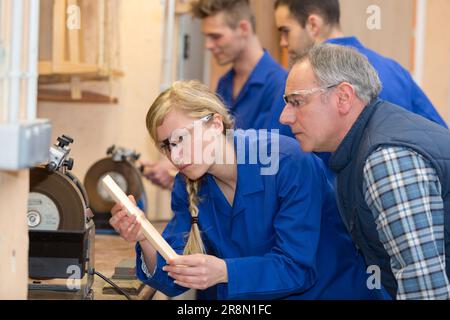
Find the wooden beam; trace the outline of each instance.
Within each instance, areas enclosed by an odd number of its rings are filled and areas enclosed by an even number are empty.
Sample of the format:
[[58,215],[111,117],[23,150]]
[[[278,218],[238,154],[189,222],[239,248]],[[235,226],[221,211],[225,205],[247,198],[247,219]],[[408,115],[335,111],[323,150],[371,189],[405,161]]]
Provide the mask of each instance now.
[[82,91],[80,99],[74,100],[72,96],[72,92],[67,90],[50,89],[44,88],[40,88],[38,92],[38,101],[55,102],[79,103],[100,104],[117,104],[119,100],[115,97],[108,96],[93,92],[87,91]]
[[28,226],[26,220],[26,214],[28,210],[27,204],[29,192],[29,169],[16,172],[6,172],[0,171],[0,262],[0,300],[11,299],[27,299],[28,253]]
[[82,98],[81,82],[81,78],[78,76],[72,76],[71,79],[71,98],[74,100],[81,100]]
[[[105,0],[97,0],[98,2],[98,9],[99,13],[98,22],[98,59],[97,57],[99,68],[100,66],[100,71],[103,72],[105,68],[105,41],[106,37],[105,33],[106,9],[106,5]],[[111,37],[111,34],[108,34],[108,37]],[[112,48],[107,48],[110,49]]]
[[38,71],[39,75],[49,75],[53,74],[53,65],[52,61],[39,61],[38,66]]
[[58,65],[65,61],[66,45],[66,0],[54,0],[53,11],[53,34],[52,39],[53,43],[52,58],[52,62],[56,65]]
[[102,181],[106,189],[116,202],[124,205],[129,214],[137,217],[137,221],[141,223],[141,229],[145,236],[150,242],[155,249],[163,256],[166,261],[177,258],[178,256],[176,252],[173,249],[159,233],[154,227],[141,213],[141,212],[131,201],[120,188],[108,174]]
[[[69,49],[69,61],[74,64],[76,64],[80,63],[80,33],[79,29],[75,28],[73,28],[68,30],[69,38],[69,43],[68,41]],[[78,1],[76,0],[68,0],[68,5],[71,6],[78,6]]]
[[[57,64],[51,61],[40,61],[38,66],[39,70],[39,75],[63,74],[68,74],[66,75],[73,74],[79,75],[86,74],[97,73],[100,68],[96,65],[81,63],[75,64],[68,62],[61,62]],[[121,74],[120,72],[116,73],[120,76]]]
[[[69,38],[68,46],[69,56],[69,60],[71,64],[80,64],[80,32],[78,28],[71,28],[68,30]],[[71,91],[71,98],[74,100],[81,100],[82,96],[81,89],[81,80],[79,76],[73,76],[71,80],[71,85],[70,83]],[[78,7],[78,0],[68,0],[68,6],[74,6]]]

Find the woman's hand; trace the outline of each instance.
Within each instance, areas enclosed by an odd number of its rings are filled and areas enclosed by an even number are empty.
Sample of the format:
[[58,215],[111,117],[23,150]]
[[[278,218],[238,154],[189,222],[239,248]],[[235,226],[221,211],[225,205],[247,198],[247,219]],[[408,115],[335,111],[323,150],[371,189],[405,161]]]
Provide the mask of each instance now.
[[[121,237],[130,242],[142,241],[146,239],[141,230],[141,224],[137,220],[136,216],[128,216],[127,211],[122,204],[117,203],[111,210],[112,217],[109,222],[116,232],[120,234]],[[133,196],[129,196],[129,199],[135,204],[136,204],[135,200]],[[145,219],[145,215],[141,212],[141,218]]]
[[167,274],[174,279],[176,284],[187,288],[204,290],[219,283],[224,283],[228,282],[228,275],[225,261],[216,257],[209,255],[197,254],[191,255],[181,256],[170,261],[169,264],[162,268],[169,273]]

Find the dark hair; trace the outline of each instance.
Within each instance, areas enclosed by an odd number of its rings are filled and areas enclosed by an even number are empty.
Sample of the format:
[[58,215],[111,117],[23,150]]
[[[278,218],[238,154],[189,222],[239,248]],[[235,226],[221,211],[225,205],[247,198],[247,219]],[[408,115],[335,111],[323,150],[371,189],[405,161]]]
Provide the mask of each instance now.
[[241,20],[246,20],[250,22],[254,32],[255,32],[256,28],[256,20],[253,12],[251,8],[249,0],[196,0],[191,3],[191,12],[193,16],[197,18],[202,19],[224,12],[227,24],[232,28],[235,29],[238,25]]
[[338,0],[276,0],[275,5],[275,9],[281,6],[287,6],[292,16],[297,19],[301,26],[305,28],[307,19],[311,14],[317,14],[323,17],[325,21],[329,25],[334,26],[340,24],[340,8]]

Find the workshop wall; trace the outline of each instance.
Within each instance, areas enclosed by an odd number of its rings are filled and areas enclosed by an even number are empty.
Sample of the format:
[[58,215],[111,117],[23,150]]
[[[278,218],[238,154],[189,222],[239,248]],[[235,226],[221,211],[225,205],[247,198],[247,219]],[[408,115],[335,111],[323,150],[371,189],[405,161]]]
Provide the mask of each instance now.
[[450,126],[450,35],[448,31],[450,28],[450,1],[446,0],[427,0],[426,19],[425,42],[424,70],[422,87],[445,120]]
[[[397,1],[383,0],[340,0],[341,8],[341,23],[344,34],[357,36],[365,45],[381,53],[398,61],[406,68],[410,70],[412,67],[412,58],[411,53],[413,41],[412,34],[414,7],[414,0]],[[279,35],[275,23],[273,11],[275,0],[252,0],[251,2],[255,13],[257,24],[257,32],[262,44],[277,61],[283,62],[283,56],[279,47]],[[369,30],[367,27],[367,20],[369,16],[366,9],[371,5],[375,5],[380,8],[382,22],[380,30]],[[221,67],[217,65],[213,59],[211,59],[211,80],[210,87],[215,88],[220,77],[230,66]]]
[[[341,8],[341,23],[344,34],[356,36],[366,46],[382,54],[395,60],[412,73],[414,72],[414,32],[416,0],[391,1],[387,0],[340,0]],[[428,0],[426,7],[426,19],[425,42],[424,72],[421,86],[445,120],[450,124],[450,73],[450,37],[446,31],[450,29],[450,2],[446,0]],[[253,0],[252,4],[254,8],[257,21],[257,33],[263,44],[275,58],[282,62],[285,57],[277,49],[279,38],[275,25],[272,8],[275,0],[265,0],[257,1]],[[368,8],[374,5],[380,9],[381,29],[368,29],[367,22],[373,11],[368,12]],[[210,87],[215,89],[219,78],[230,66],[220,67],[211,59]]]
[[[340,0],[341,6],[341,19],[344,35],[355,35],[368,47],[380,53],[397,61],[414,74],[414,43],[415,12],[417,4],[416,0],[393,1],[385,0]],[[450,37],[447,32],[450,28],[450,2],[446,0],[427,0],[426,4],[425,31],[425,48],[423,66],[423,76],[421,86],[443,118],[450,124],[450,98],[449,94],[450,88]],[[380,8],[381,22],[381,28],[370,30],[367,26],[367,20],[370,15],[366,9],[373,4]]]
[[0,300],[7,299],[27,299],[28,250],[28,228],[26,216],[29,185],[29,170],[24,170],[17,172],[0,172],[0,273]]
[[[153,161],[157,160],[159,156],[146,130],[145,121],[146,114],[150,105],[159,93],[160,86],[162,29],[163,25],[163,8],[160,1],[151,1],[129,0],[118,1],[120,6],[118,16],[120,51],[120,66],[125,75],[116,81],[113,94],[118,98],[119,104],[93,104],[40,102],[38,108],[39,117],[50,119],[53,125],[53,141],[61,134],[67,134],[76,140],[72,146],[71,156],[75,161],[73,172],[82,182],[89,167],[98,160],[106,156],[106,151],[109,146],[114,145],[134,149],[142,154],[141,158]],[[155,203],[160,191],[146,182],[146,186],[149,205],[149,215],[152,219],[156,214]],[[84,47],[88,53],[89,48],[96,45],[96,37],[84,37]],[[83,21],[96,20],[91,11],[83,13]],[[90,89],[95,88],[102,89],[100,84],[92,83],[83,83],[82,87]]]
[[[341,24],[344,35],[349,36],[356,36],[366,46],[380,53],[397,61],[407,69],[411,71],[413,66],[412,63],[414,12],[414,0],[393,1],[389,0],[340,0],[341,8]],[[380,18],[380,29],[368,27],[368,22],[372,21],[370,18],[374,11],[367,8],[379,8]]]

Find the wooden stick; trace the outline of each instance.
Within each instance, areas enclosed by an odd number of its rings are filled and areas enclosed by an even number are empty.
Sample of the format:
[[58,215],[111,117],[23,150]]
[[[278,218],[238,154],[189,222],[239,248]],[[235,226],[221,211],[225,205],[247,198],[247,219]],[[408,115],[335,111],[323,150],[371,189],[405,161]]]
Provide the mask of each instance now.
[[[73,28],[68,30],[68,36],[69,40],[68,42],[69,50],[68,48],[69,55],[69,59],[70,63],[75,64],[79,64],[81,60],[80,57],[81,57],[80,48],[80,30],[76,28]],[[78,8],[78,1],[76,0],[67,0],[69,6],[77,6]]]
[[66,35],[66,0],[55,0],[53,6],[53,38],[52,61],[54,65],[58,65],[65,61]]
[[58,64],[52,61],[39,61],[39,74],[42,75],[66,74],[80,74],[78,75],[87,74],[96,74],[99,70],[97,65],[92,65],[84,63],[73,64],[69,62],[62,62]]
[[81,100],[82,98],[81,82],[81,78],[78,76],[74,76],[72,77],[71,78],[71,98],[74,100]]
[[105,27],[106,11],[106,7],[105,0],[98,0],[98,12],[99,10],[98,17],[98,54],[97,63],[101,72],[105,72]]
[[124,205],[129,214],[137,217],[137,221],[140,222],[142,229],[141,229],[145,236],[150,242],[155,249],[163,256],[166,261],[177,258],[178,256],[176,252],[172,248],[147,219],[141,217],[140,211],[131,201],[120,188],[108,174],[102,181],[106,189],[115,200],[115,201]]
[[[71,64],[80,64],[80,34],[79,29],[75,28],[73,29],[69,29],[68,33],[69,39],[69,60]],[[82,96],[81,83],[81,78],[77,76],[73,76],[71,80],[71,96],[73,100],[81,100]],[[69,6],[78,6],[78,0],[67,0]]]

